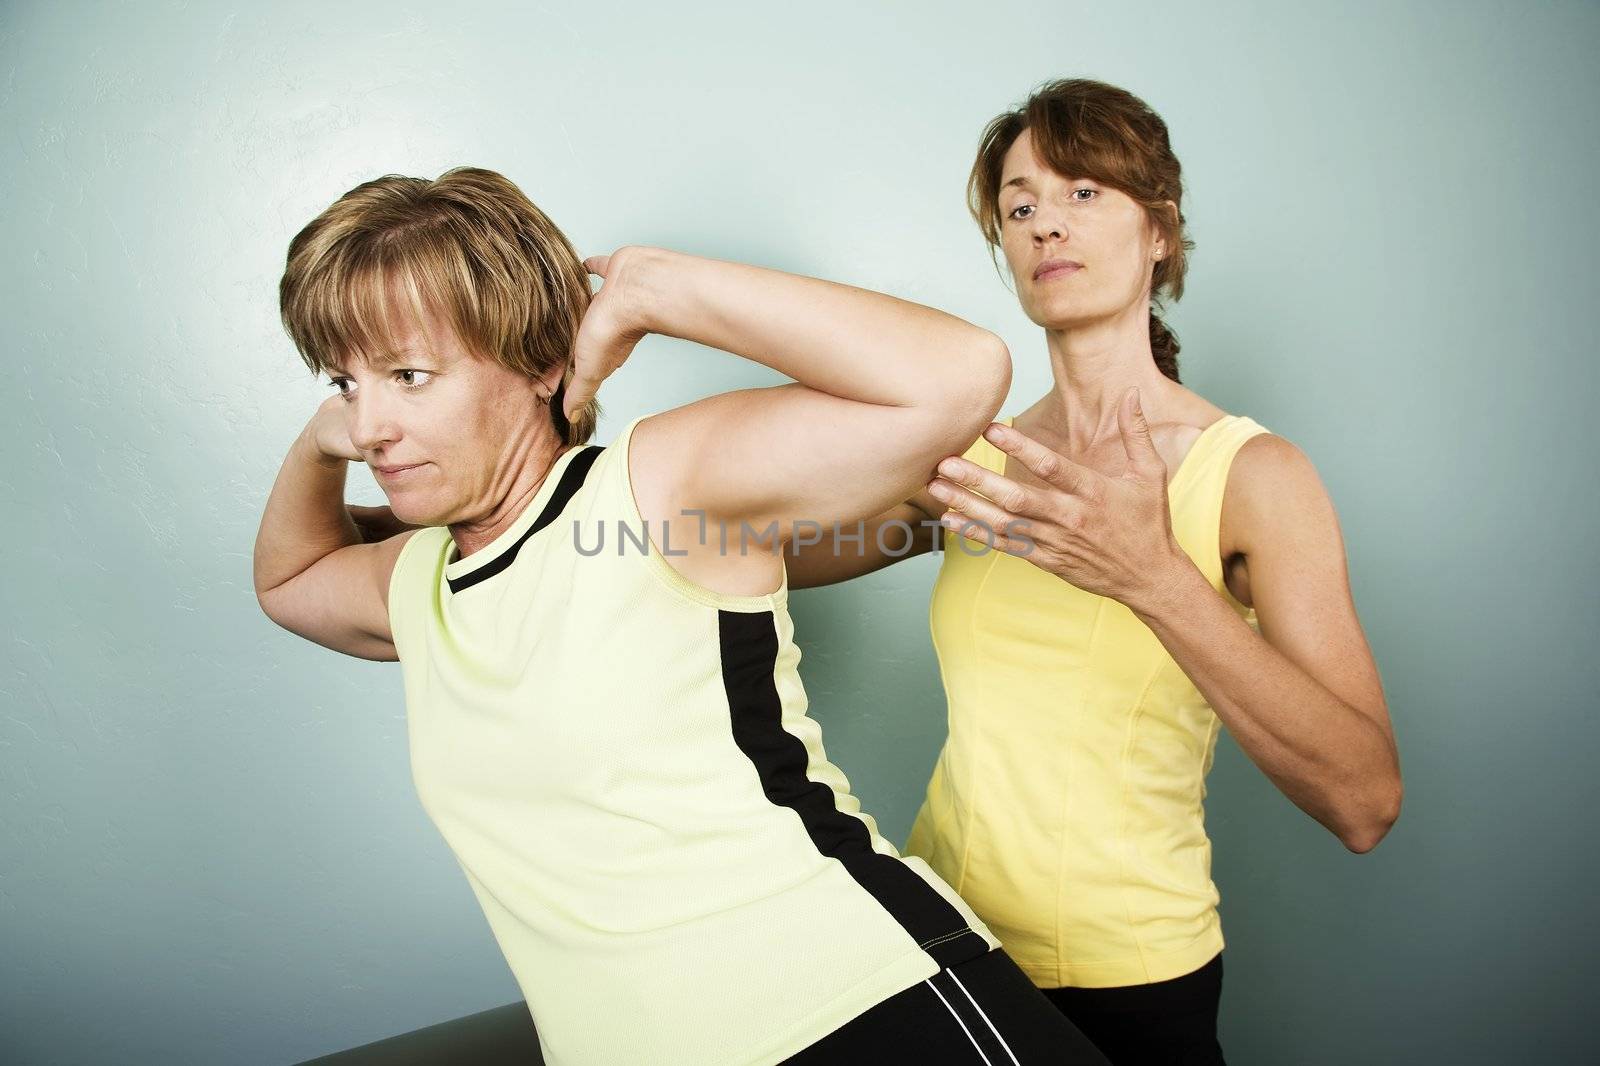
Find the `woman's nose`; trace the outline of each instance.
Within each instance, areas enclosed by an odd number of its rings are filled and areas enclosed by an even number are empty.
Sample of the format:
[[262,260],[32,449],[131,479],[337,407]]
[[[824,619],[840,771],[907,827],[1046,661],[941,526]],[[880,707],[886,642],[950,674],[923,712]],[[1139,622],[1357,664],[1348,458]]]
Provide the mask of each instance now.
[[382,405],[359,396],[347,409],[350,420],[348,426],[352,444],[361,452],[370,452],[397,439],[397,431],[392,419]]

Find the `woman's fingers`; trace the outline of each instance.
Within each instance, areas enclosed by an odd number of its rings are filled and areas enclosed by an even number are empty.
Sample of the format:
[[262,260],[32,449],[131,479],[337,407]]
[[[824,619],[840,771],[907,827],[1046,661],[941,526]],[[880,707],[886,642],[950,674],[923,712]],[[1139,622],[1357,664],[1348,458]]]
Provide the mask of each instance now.
[[[960,457],[952,456],[941,461],[937,469],[941,478],[987,498],[1000,508],[1012,515],[1038,516],[1041,505],[1037,491]],[[930,492],[937,482],[930,482]]]
[[365,462],[365,458],[352,442],[348,428],[349,413],[344,399],[336,393],[321,403],[313,418],[313,437],[319,451],[324,457],[360,462]]
[[581,353],[574,353],[574,373],[563,394],[563,412],[569,420],[589,402],[596,392],[599,384],[604,380],[605,374],[594,372],[593,361],[584,359]]
[[[583,261],[587,272],[607,279],[606,283],[591,299],[574,342],[572,378],[564,390],[563,408],[569,419],[594,397],[603,381],[625,362],[643,335],[642,331],[626,323],[627,296],[618,289],[626,289],[621,263],[616,254],[590,256]],[[609,278],[614,259],[618,261],[618,278]]]
[[1096,472],[1069,459],[1013,428],[997,423],[991,423],[984,432],[985,438],[998,449],[1015,458],[1043,481],[1073,495],[1092,496],[1101,476]]
[[564,391],[563,407],[569,419],[593,398],[601,384],[626,358],[632,343],[624,343],[613,325],[601,292],[591,303],[581,323],[573,348],[573,374]]
[[[1017,521],[1017,516],[973,492],[941,477],[929,482],[928,491],[948,507],[947,518],[951,512],[960,520],[971,520],[987,527],[989,531],[1003,532],[1012,522]],[[946,523],[948,528],[959,528],[960,522],[954,527]],[[984,539],[977,536],[969,539]]]
[[601,384],[626,361],[640,338],[617,330],[605,309],[592,304],[582,323],[574,345],[574,371],[564,395],[564,409],[569,418],[593,398]]

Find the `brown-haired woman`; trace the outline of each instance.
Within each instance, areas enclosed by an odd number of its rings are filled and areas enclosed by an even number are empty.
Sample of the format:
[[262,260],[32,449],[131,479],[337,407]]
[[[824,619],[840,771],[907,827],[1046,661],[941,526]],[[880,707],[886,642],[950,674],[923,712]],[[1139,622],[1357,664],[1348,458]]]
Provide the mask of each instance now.
[[[1055,387],[1019,414],[992,425],[915,497],[879,515],[855,551],[824,539],[790,564],[791,587],[827,584],[933,548],[941,519],[945,549],[929,616],[949,705],[949,733],[907,846],[955,886],[1034,981],[1115,1063],[1222,1062],[1216,1031],[1223,945],[1202,810],[1204,779],[1221,725],[1288,797],[1357,853],[1374,848],[1398,816],[1402,793],[1397,754],[1380,679],[1352,603],[1338,518],[1307,456],[1246,416],[1230,415],[1179,383],[1176,339],[1154,311],[1155,300],[1180,297],[1187,263],[1180,168],[1161,118],[1129,92],[1092,80],[1048,83],[986,128],[969,183],[970,208],[991,246],[1002,251],[1023,309],[1042,329]],[[909,544],[882,532],[892,524],[916,531]]]
[[[919,859],[901,857],[863,813],[809,718],[787,604],[782,549],[802,523],[854,520],[906,495],[997,411],[1010,381],[1010,355],[994,335],[936,310],[826,281],[640,247],[580,262],[562,233],[513,183],[493,171],[459,167],[432,181],[391,175],[354,188],[295,236],[279,291],[283,318],[305,361],[336,387],[291,448],[267,504],[254,554],[257,596],[268,617],[305,638],[355,657],[401,662],[413,774],[420,799],[459,861],[533,1013],[546,1063],[765,1066],[774,1063],[1098,1064],[1105,1059],[1041,996],[957,895]],[[727,393],[631,421],[607,448],[591,444],[596,389],[652,331],[743,354],[795,379],[784,386]],[[364,544],[342,498],[348,461],[368,462],[400,522],[423,527]],[[606,281],[591,300],[585,267]]]

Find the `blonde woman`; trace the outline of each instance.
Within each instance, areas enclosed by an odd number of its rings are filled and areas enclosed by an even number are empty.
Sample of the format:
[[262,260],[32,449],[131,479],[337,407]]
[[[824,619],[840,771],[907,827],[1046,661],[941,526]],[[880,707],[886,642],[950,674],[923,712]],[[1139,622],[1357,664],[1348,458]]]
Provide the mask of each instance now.
[[[353,657],[400,661],[418,797],[458,859],[531,1009],[547,1064],[1102,1063],[1104,1058],[1036,991],[960,898],[919,859],[900,857],[858,805],[806,714],[781,553],[799,523],[857,519],[907,495],[996,412],[1009,383],[1009,354],[992,334],[929,308],[829,282],[652,249],[629,248],[587,262],[605,285],[591,301],[585,266],[553,223],[501,174],[463,167],[434,180],[388,176],[354,188],[293,238],[280,290],[284,322],[306,362],[336,388],[293,445],[268,501],[256,547],[255,583],[264,612],[290,631]],[[593,445],[596,390],[649,332],[671,334],[755,359],[795,379],[790,385],[721,395],[629,422],[610,446]],[[388,521],[419,527],[366,544],[343,503],[348,462],[367,462],[390,502]]]
[[1228,413],[1179,383],[1176,339],[1154,311],[1155,298],[1181,296],[1187,263],[1180,168],[1161,118],[1132,94],[1097,81],[1069,80],[1049,84],[986,128],[969,183],[970,207],[990,245],[1002,253],[1024,312],[1038,325],[1055,384],[1030,406],[990,427],[914,496],[870,520],[868,535],[847,544],[826,537],[789,563],[792,588],[830,583],[936,548],[943,523],[943,560],[933,593],[930,622],[949,705],[949,734],[907,845],[968,900],[1034,982],[1116,1063],[1221,1063],[1216,1031],[1223,942],[1202,803],[1216,736],[1223,727],[1284,794],[1357,853],[1374,848],[1398,816],[1402,792],[1397,752],[1378,672],[1353,607],[1337,515],[1311,463],[1299,449],[1247,416]]

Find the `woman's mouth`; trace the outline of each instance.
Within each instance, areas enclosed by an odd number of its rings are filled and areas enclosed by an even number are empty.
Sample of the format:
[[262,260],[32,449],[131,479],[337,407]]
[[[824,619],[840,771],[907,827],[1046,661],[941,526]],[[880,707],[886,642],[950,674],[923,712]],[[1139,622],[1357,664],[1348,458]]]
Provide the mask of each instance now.
[[1035,281],[1047,280],[1051,278],[1067,276],[1082,269],[1082,264],[1075,261],[1063,260],[1047,260],[1039,265],[1036,269],[1033,276]]

